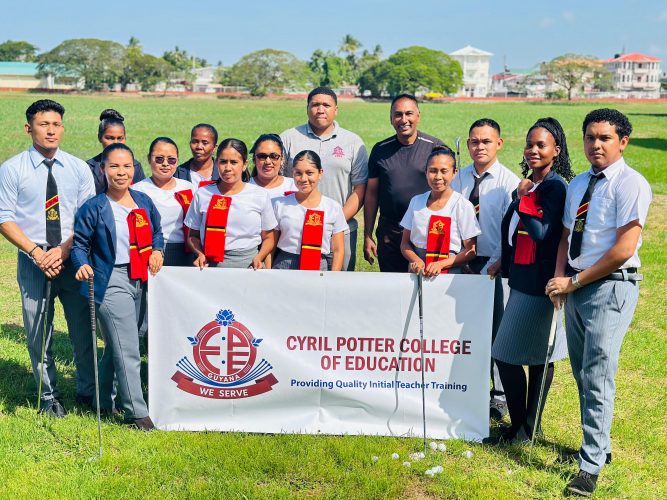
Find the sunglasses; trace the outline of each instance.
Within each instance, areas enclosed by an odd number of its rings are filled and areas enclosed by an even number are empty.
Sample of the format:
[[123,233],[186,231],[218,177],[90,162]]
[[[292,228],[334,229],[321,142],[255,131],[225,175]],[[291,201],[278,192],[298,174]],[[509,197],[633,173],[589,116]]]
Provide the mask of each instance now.
[[178,161],[178,159],[174,157],[154,156],[153,158],[154,162],[161,165],[162,164],[166,161],[169,165],[176,165]]
[[280,154],[274,153],[269,154],[263,153],[258,153],[254,155],[256,159],[261,161],[265,161],[267,159],[271,159],[272,161],[276,161],[280,160],[282,156]]

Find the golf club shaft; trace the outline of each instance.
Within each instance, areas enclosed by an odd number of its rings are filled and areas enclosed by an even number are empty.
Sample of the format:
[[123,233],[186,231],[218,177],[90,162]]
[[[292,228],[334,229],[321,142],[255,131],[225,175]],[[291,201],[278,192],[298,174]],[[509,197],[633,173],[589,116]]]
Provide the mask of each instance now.
[[96,320],[96,310],[94,296],[94,278],[92,276],[88,278],[88,299],[90,315],[90,323],[92,340],[94,369],[95,387],[95,395],[98,432],[98,439],[99,457],[102,458],[102,445],[101,422],[101,415],[99,391],[99,375],[98,370],[97,347]]
[[426,444],[426,429],[425,406],[425,393],[424,358],[424,351],[423,347],[424,341],[423,312],[422,289],[423,291],[423,280],[421,272],[417,274],[418,290],[418,303],[419,313],[420,335],[420,345],[422,346],[420,350],[421,358],[421,382],[422,404],[423,434],[423,438],[424,452],[426,452],[427,445]]

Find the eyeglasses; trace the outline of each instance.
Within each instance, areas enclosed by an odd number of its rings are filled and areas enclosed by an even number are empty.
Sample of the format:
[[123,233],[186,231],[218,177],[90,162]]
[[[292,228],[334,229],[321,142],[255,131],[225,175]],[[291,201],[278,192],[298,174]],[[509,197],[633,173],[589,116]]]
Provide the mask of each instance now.
[[174,157],[154,156],[153,158],[154,162],[161,165],[162,164],[166,161],[169,165],[175,165],[178,161],[178,159]]
[[274,153],[267,154],[265,153],[258,153],[254,155],[257,160],[264,161],[268,159],[271,159],[272,161],[276,161],[280,160],[282,156],[280,154]]

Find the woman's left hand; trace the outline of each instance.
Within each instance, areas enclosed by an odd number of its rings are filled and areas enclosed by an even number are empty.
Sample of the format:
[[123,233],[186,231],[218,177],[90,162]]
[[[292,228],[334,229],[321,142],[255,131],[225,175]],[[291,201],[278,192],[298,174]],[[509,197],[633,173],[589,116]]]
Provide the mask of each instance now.
[[154,250],[151,255],[148,262],[148,267],[150,272],[154,276],[159,272],[163,264],[163,260],[164,260],[162,252],[158,250]]
[[253,259],[251,263],[252,270],[256,270],[264,268],[264,265],[258,254],[253,257]]

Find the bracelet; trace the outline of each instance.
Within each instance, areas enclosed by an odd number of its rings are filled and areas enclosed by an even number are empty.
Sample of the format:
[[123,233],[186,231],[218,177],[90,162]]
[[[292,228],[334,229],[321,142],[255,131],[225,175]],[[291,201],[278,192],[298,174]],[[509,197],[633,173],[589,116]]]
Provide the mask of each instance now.
[[579,280],[578,277],[578,273],[571,277],[571,281],[573,285],[576,289],[580,289],[583,285]]
[[35,245],[32,249],[27,255],[32,259],[34,258],[33,256],[33,252],[40,246],[37,244],[35,244]]

